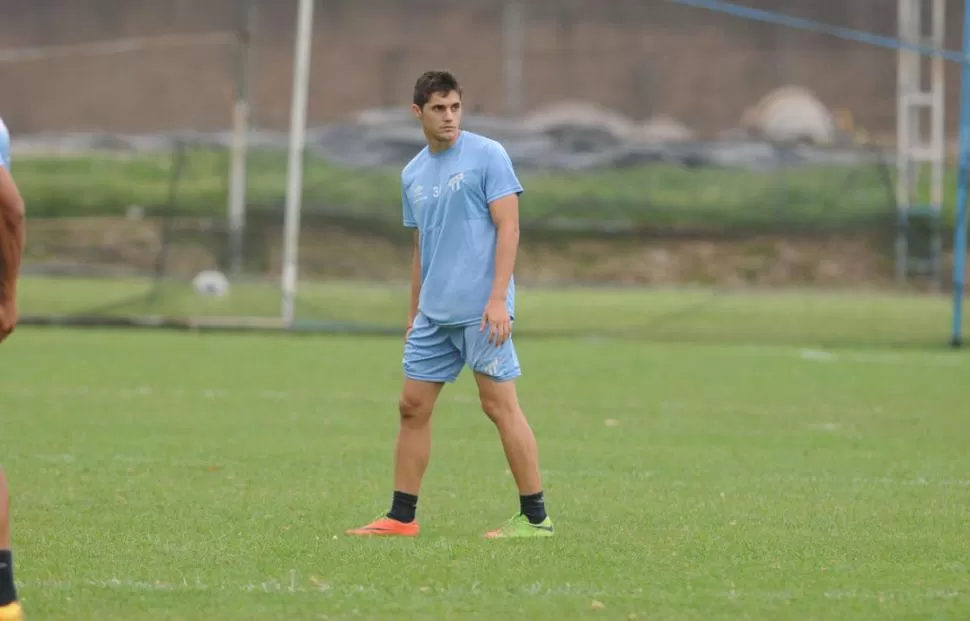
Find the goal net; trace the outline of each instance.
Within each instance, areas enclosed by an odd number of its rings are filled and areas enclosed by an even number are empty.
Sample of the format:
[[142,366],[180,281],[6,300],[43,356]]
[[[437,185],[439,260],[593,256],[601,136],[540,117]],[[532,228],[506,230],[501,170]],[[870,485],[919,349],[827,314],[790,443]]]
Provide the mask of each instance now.
[[[400,332],[407,312],[410,237],[401,224],[399,170],[424,144],[408,108],[414,79],[427,68],[450,68],[464,84],[465,128],[501,140],[523,180],[522,243],[517,264],[523,330],[552,335],[611,331],[638,336],[714,338],[728,326],[742,338],[795,338],[802,341],[887,342],[930,341],[946,331],[947,303],[931,295],[935,279],[918,273],[899,280],[894,252],[898,241],[897,102],[900,53],[860,42],[668,2],[536,0],[317,2],[308,42],[304,150],[292,151],[294,111],[299,111],[298,0],[216,0],[202,4],[130,0],[113,20],[102,20],[98,1],[69,7],[70,32],[57,29],[42,9],[23,2],[0,26],[5,93],[1,113],[14,134],[14,172],[32,211],[22,310],[30,321],[286,327]],[[899,16],[882,0],[824,3],[813,0],[745,1],[734,3],[893,38],[899,36]],[[912,257],[928,252],[942,238],[942,266],[949,265],[948,231],[952,231],[952,195],[938,219],[908,221]],[[285,315],[287,204],[300,213],[293,239],[294,321]],[[932,191],[925,175],[915,192],[929,204]],[[947,128],[956,121],[954,105],[948,107]]]

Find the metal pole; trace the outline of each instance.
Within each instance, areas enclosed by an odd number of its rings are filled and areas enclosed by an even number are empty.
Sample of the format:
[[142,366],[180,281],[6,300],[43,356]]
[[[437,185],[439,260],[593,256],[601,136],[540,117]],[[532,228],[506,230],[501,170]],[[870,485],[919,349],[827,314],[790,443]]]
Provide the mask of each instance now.
[[[959,163],[957,189],[953,260],[953,322],[951,345],[958,348],[962,343],[962,330],[963,296],[967,247],[967,213],[968,181],[970,181],[970,61],[964,60],[961,69],[961,94],[960,101],[961,109],[959,127]],[[963,46],[965,59],[970,52],[970,0],[964,0],[964,17]]]
[[294,322],[298,266],[298,251],[302,186],[303,159],[306,125],[306,114],[312,43],[314,0],[300,0],[294,58],[294,78],[293,82],[287,192],[284,219],[282,289],[282,320],[290,325]]
[[523,110],[524,39],[524,9],[522,0],[506,0],[503,9],[503,75],[505,99],[505,114],[510,116],[519,115]]

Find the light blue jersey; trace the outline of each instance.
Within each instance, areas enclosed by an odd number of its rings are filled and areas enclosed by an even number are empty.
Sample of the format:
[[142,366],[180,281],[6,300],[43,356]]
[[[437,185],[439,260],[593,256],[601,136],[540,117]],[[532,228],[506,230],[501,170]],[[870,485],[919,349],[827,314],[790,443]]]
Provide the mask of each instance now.
[[0,119],[0,166],[10,170],[11,163],[10,150],[10,137],[9,132],[1,117]]
[[[499,198],[524,192],[505,149],[497,142],[471,132],[462,132],[454,146],[436,155],[425,148],[402,171],[403,222],[405,226],[418,229],[420,238],[421,282],[418,313],[404,347],[403,370],[408,378],[430,382],[453,382],[465,365],[497,381],[508,381],[521,376],[521,367],[511,338],[499,346],[488,342],[488,330],[481,331],[480,325],[493,285],[498,232],[492,220],[488,205]],[[515,279],[510,279],[505,302],[511,319],[514,315]]]
[[[426,147],[402,171],[403,222],[405,226],[418,229],[420,234],[421,286],[419,309],[431,322],[442,326],[464,326],[480,323],[493,285],[497,232],[489,211],[489,203],[510,194],[521,194],[523,190],[506,151],[498,142],[463,130],[454,145],[446,151],[435,154]],[[512,278],[507,293],[507,306],[510,317],[514,315],[515,284]]]

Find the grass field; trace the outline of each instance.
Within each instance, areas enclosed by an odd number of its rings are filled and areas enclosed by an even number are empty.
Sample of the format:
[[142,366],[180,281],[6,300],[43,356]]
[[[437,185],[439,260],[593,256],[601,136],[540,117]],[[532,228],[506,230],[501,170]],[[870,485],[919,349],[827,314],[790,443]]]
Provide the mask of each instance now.
[[[540,337],[558,336],[631,338],[661,341],[778,344],[807,346],[940,347],[948,342],[952,320],[952,303],[950,295],[805,290],[769,291],[701,288],[665,289],[631,288],[535,288],[519,282],[517,300],[516,334]],[[25,278],[20,287],[21,314],[43,318],[88,315],[108,317],[133,316],[235,318],[280,318],[280,293],[274,282],[234,284],[228,296],[220,298],[199,297],[187,283],[129,279]],[[407,313],[409,285],[329,281],[300,283],[296,317],[309,329],[328,328],[399,332]],[[970,305],[964,305],[964,325],[970,326]]]
[[[523,323],[554,317],[576,328],[574,337],[518,340],[525,373],[519,392],[539,437],[549,506],[559,529],[555,539],[525,542],[486,542],[480,535],[514,513],[518,502],[494,430],[477,408],[473,384],[467,375],[445,392],[436,415],[432,462],[419,507],[424,533],[415,541],[353,540],[342,531],[372,518],[389,503],[401,339],[353,336],[218,334],[25,328],[4,344],[0,362],[2,460],[12,481],[19,585],[32,619],[86,621],[321,619],[953,619],[970,617],[970,483],[965,421],[970,357],[945,348],[947,308],[942,299],[830,296],[810,307],[804,295],[736,297],[682,320],[682,342],[621,338],[583,339],[594,319],[648,316],[684,297],[553,292],[524,298]],[[849,335],[864,332],[872,346],[805,348],[799,335]],[[920,336],[902,350],[877,343],[881,328],[905,335],[905,320]],[[759,318],[775,344],[753,345]]]

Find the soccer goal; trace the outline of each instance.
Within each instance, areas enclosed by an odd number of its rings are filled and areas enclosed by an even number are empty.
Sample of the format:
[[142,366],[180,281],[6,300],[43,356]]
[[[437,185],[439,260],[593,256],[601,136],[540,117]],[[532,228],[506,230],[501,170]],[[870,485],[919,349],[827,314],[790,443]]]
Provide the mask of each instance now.
[[[406,273],[408,260],[401,250],[399,225],[386,227],[392,243],[347,255],[331,242],[369,218],[360,214],[401,209],[387,201],[389,170],[347,176],[317,150],[306,153],[308,138],[319,144],[322,136],[308,133],[307,113],[310,95],[315,13],[313,0],[295,0],[286,3],[240,0],[215,6],[160,6],[141,0],[127,4],[128,18],[147,31],[157,30],[150,19],[161,10],[170,32],[120,39],[109,29],[103,40],[68,46],[46,41],[0,53],[14,85],[23,85],[24,99],[40,100],[41,83],[62,83],[61,74],[74,73],[79,84],[98,84],[83,94],[105,113],[96,116],[76,107],[65,119],[52,113],[24,128],[11,121],[15,139],[15,175],[31,205],[31,232],[21,297],[24,324],[239,329],[377,330],[400,314],[397,286],[373,288],[344,282],[343,275],[359,272],[358,259],[374,252],[371,270]],[[141,88],[170,95],[142,110],[124,98]],[[301,259],[325,284],[304,284],[298,292]],[[166,78],[162,84],[146,84],[141,69],[153,68]],[[334,141],[347,143],[338,126],[327,129],[329,155]],[[309,223],[315,234],[303,236]]]
[[[251,75],[256,37],[257,0],[189,6],[168,6],[140,0],[125,4],[125,32],[96,19],[96,12],[79,6],[69,18],[87,25],[95,40],[66,42],[57,29],[35,28],[35,35],[0,51],[0,60],[10,92],[20,93],[2,110],[14,136],[14,175],[30,206],[30,231],[21,296],[22,323],[96,326],[283,327],[280,307],[282,262],[277,251],[283,238],[287,140],[284,132],[262,134],[252,129]],[[43,20],[29,8],[13,13],[10,20]],[[309,13],[299,16],[309,26]]]

